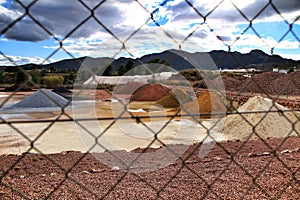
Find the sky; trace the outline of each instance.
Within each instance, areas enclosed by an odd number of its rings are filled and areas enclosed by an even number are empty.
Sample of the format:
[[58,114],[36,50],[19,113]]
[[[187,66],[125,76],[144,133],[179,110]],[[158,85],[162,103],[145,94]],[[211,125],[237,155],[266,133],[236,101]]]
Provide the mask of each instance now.
[[[269,54],[274,54],[300,61],[300,0],[273,0],[270,5],[268,0],[212,0],[208,1],[190,0],[109,0],[105,1],[95,0],[85,0],[81,2],[76,0],[21,0],[17,1],[11,0],[0,0],[0,65],[18,65],[31,63],[44,64],[74,57],[90,56],[95,57],[140,57],[144,55],[171,49],[181,49],[190,52],[207,52],[214,50],[237,51],[243,53],[247,53],[254,49],[259,49]],[[25,7],[28,7],[29,16],[26,14]],[[95,17],[90,17],[92,9]]]

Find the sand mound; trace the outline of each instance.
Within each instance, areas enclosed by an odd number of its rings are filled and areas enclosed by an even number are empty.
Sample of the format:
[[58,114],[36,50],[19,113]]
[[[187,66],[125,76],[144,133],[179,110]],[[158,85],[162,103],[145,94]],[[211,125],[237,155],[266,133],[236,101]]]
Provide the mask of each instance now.
[[[200,114],[198,113],[205,114],[218,113],[223,114],[221,113],[225,114],[226,110],[226,102],[220,94],[215,92],[211,92],[205,91],[207,92],[201,92],[200,94],[195,101],[189,102],[184,105],[184,107],[189,113],[194,114]],[[197,106],[198,104],[198,108],[195,108],[195,104]]]
[[166,108],[174,108],[178,107],[183,103],[185,103],[192,100],[191,96],[186,93],[188,92],[184,92],[186,91],[177,88],[176,88],[172,90],[166,96],[160,99],[160,100],[156,103]]
[[[252,133],[251,139],[255,139],[258,137],[253,133],[253,129],[260,136],[263,138],[274,137],[286,137],[291,131],[294,135],[296,130],[300,134],[300,123],[295,114],[299,117],[299,113],[292,112],[288,109],[274,102],[270,99],[261,97],[252,97],[242,106],[237,110],[242,115],[236,114],[230,115],[226,117],[224,122],[223,133],[227,139],[232,140],[237,139],[246,140]],[[252,113],[244,114],[247,112],[262,112],[260,113]],[[292,123],[295,123],[295,129],[294,131]]]
[[68,100],[57,94],[46,89],[41,89],[36,92],[25,98],[21,101],[13,105],[12,108],[33,108],[52,107],[62,107],[68,104]]
[[133,95],[131,96],[130,101],[157,101],[166,96],[168,93],[170,89],[168,87],[161,84],[145,84],[134,91]]

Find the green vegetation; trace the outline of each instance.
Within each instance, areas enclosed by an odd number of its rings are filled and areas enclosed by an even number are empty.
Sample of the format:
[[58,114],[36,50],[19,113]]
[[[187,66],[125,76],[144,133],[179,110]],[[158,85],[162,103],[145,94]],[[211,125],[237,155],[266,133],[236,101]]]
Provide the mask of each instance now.
[[45,76],[44,78],[43,76],[43,81],[47,89],[48,88],[54,89],[55,87],[62,86],[64,81],[64,78],[61,76]]

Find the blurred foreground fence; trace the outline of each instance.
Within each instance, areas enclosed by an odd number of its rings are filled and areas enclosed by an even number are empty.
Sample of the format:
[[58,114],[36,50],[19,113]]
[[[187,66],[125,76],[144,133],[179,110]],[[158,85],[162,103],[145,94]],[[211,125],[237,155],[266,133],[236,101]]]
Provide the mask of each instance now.
[[[235,100],[243,98],[244,103],[252,94],[244,94],[248,86],[255,86],[260,89],[259,95],[274,99],[261,110],[239,110],[231,104],[226,104],[226,113],[215,113],[216,115],[225,114],[225,121],[220,120],[213,121],[213,125],[208,127],[198,116],[213,115],[209,113],[194,113],[187,109],[184,113],[184,117],[190,117],[193,121],[197,121],[198,125],[206,130],[206,135],[201,142],[188,148],[180,155],[158,138],[161,132],[169,126],[172,120],[182,116],[182,109],[171,114],[153,117],[164,117],[168,119],[159,130],[154,130],[144,122],[149,116],[124,115],[127,110],[127,103],[121,103],[121,112],[115,117],[76,118],[66,110],[71,101],[64,105],[54,102],[60,109],[56,117],[42,120],[36,119],[29,120],[9,119],[1,116],[1,130],[10,129],[26,141],[29,145],[26,152],[18,156],[1,155],[0,182],[0,199],[131,199],[150,198],[167,199],[224,199],[235,198],[246,199],[250,198],[279,199],[293,199],[300,198],[300,176],[299,153],[300,143],[298,139],[299,135],[299,112],[292,106],[288,109],[279,108],[275,102],[285,101],[298,104],[297,96],[286,99],[281,95],[270,95],[257,79],[251,78],[243,90],[228,93],[220,91],[224,98]],[[107,150],[101,139],[111,127],[119,121],[133,119],[154,134],[152,139],[147,148],[136,149],[137,156],[133,158],[127,158],[124,152],[107,151],[102,155],[119,162],[120,166],[109,166],[109,170],[92,159],[90,154],[96,145]],[[42,63],[49,61],[58,51],[63,50],[72,58],[76,57],[64,48],[64,42],[78,29],[91,19],[95,20],[100,28],[105,30],[121,43],[119,51],[126,51],[130,55],[130,49],[126,49],[126,41],[131,38],[145,25],[152,22],[172,40],[176,42],[164,27],[156,21],[154,15],[169,2],[164,0],[154,11],[150,12],[139,0],[135,2],[149,14],[149,18],[142,27],[136,30],[127,38],[120,38],[101,22],[94,13],[107,1],[101,1],[91,9],[84,1],[79,1],[81,6],[91,13],[69,32],[61,40],[31,14],[31,9],[39,0],[26,4],[19,0],[14,2],[25,9],[25,13],[0,31],[2,36],[23,19],[29,18],[60,44]],[[55,154],[44,154],[36,145],[39,141],[56,123],[73,122],[81,129],[86,132],[87,137],[92,137],[93,145],[87,147],[87,151],[82,153],[74,152],[64,152],[59,156]],[[299,46],[299,35],[292,28],[297,21],[291,23],[284,19],[275,3],[268,1],[262,9],[257,11],[253,18],[248,18],[232,1],[231,3],[245,20],[249,22],[241,36],[249,30],[253,31],[257,37],[263,42],[262,38],[253,25],[255,21],[264,11],[268,7],[272,7],[275,11],[289,27],[280,38],[275,46],[269,48],[272,54],[275,48],[288,34],[292,34]],[[151,154],[154,150],[150,148],[153,143],[158,143],[166,149],[160,156],[176,156],[168,165],[151,172],[143,171],[139,173],[131,170],[139,163],[139,168],[144,163],[144,154]],[[226,46],[231,54],[231,45],[227,45],[222,36],[212,30],[207,19],[223,2],[218,3],[211,11],[204,15],[193,5],[192,1],[185,1],[206,25],[210,29],[212,34]],[[211,134],[211,130],[215,128],[220,123],[225,123],[231,119],[231,127],[221,129],[229,132],[236,131],[236,135],[228,138],[233,142],[220,142]],[[1,102],[2,109],[11,99],[18,95],[23,86],[28,84],[39,87],[30,74]],[[19,124],[33,124],[44,123],[45,127],[35,138],[31,138],[20,128]],[[85,121],[108,121],[106,128],[95,135],[85,125]],[[288,89],[292,85],[299,91],[299,73],[295,74],[281,89]],[[207,139],[215,146],[207,149],[207,155],[195,154]],[[176,44],[179,49],[184,42],[196,32],[197,27],[181,42]],[[16,66],[14,60],[2,52],[0,47],[0,55]],[[270,130],[277,131],[279,139],[270,139],[273,135],[268,135]],[[265,100],[258,98],[255,105],[263,104]],[[55,101],[51,95],[43,93],[51,102]],[[279,126],[271,128],[266,126],[276,126],[268,123],[273,120]],[[40,153],[36,158],[28,152],[34,151]],[[220,64],[226,57],[222,57],[216,64]],[[242,63],[232,54],[237,63]],[[241,135],[250,129],[250,134]],[[77,93],[85,92],[82,87]],[[277,184],[269,187],[268,183]],[[6,145],[2,142],[0,148]],[[233,44],[240,39],[237,37]],[[287,148],[287,144],[294,145]],[[254,115],[256,119],[251,121]],[[278,115],[282,121],[278,121]],[[265,176],[268,180],[263,181]],[[227,186],[221,185],[225,182]],[[288,153],[288,158],[284,157]],[[280,169],[275,168],[280,165]]]

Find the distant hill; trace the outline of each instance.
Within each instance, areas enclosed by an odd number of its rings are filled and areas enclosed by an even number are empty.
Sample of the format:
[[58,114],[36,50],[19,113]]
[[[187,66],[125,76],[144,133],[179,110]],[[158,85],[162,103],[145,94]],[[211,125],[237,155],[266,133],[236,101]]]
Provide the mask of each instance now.
[[97,58],[83,57],[79,58],[62,60],[54,63],[42,65],[30,64],[22,65],[20,66],[28,69],[33,68],[53,69],[58,70],[75,69],[79,69],[84,61],[87,67],[96,67],[100,65],[108,66],[110,64],[115,72],[121,65],[125,66],[129,61],[133,61],[133,67],[150,62],[158,63],[163,62],[176,70],[190,69],[197,65],[203,69],[220,69],[228,68],[226,69],[249,68],[254,68],[268,71],[275,67],[289,68],[290,67],[296,66],[300,69],[300,61],[296,61],[289,59],[282,58],[281,56],[275,55],[269,55],[260,50],[253,50],[249,53],[244,54],[237,52],[228,52],[220,50],[217,50],[206,53],[189,53],[184,51],[174,50],[170,50],[159,53],[155,53],[143,56],[140,58],[135,59],[122,57],[117,59],[107,58]]

